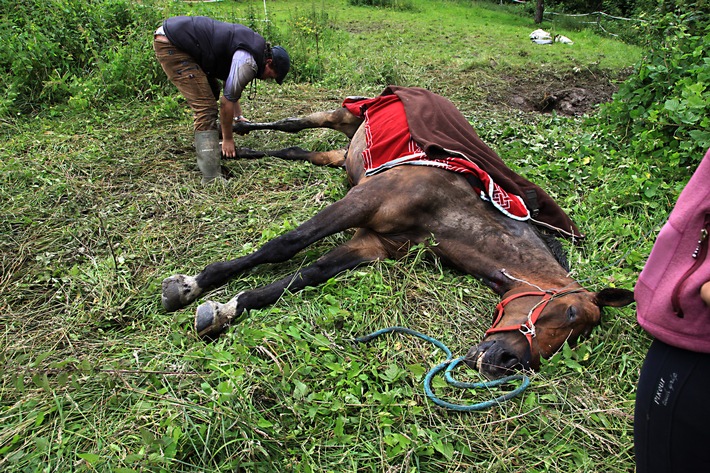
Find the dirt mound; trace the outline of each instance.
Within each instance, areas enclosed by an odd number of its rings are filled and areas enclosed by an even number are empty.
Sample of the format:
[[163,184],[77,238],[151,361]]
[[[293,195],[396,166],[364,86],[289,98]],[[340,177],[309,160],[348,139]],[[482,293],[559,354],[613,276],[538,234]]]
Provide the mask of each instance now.
[[614,72],[586,69],[563,72],[557,71],[545,71],[528,74],[505,75],[494,77],[482,77],[474,70],[451,74],[440,81],[442,87],[435,91],[455,102],[465,114],[485,104],[490,107],[513,108],[527,112],[538,113],[556,113],[569,116],[580,116],[594,113],[599,104],[611,101],[614,93],[618,90],[618,84],[625,80],[632,71]]
[[522,77],[509,78],[507,90],[500,96],[493,99],[515,108],[526,111],[548,113],[555,111],[560,114],[572,116],[579,116],[593,112],[596,105],[610,101],[617,88],[616,82],[602,74],[590,73],[584,74],[570,74],[563,77]]

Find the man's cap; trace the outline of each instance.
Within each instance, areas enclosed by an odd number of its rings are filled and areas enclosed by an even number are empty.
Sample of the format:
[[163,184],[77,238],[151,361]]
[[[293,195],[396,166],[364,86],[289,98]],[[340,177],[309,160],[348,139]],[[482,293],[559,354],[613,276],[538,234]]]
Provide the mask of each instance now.
[[275,80],[280,86],[290,69],[290,58],[286,50],[281,46],[275,46],[271,48],[272,58],[272,66],[278,74]]

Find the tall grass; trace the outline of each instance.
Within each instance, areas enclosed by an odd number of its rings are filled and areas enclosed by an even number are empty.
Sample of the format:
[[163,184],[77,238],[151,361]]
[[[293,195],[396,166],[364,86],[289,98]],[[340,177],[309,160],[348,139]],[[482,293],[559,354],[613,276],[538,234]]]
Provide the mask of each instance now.
[[[0,315],[0,467],[5,471],[218,471],[625,472],[633,470],[631,418],[637,372],[649,339],[636,327],[632,308],[608,311],[600,329],[574,351],[567,347],[545,364],[522,397],[481,413],[463,414],[438,409],[425,398],[420,382],[428,368],[443,358],[435,348],[419,340],[390,335],[366,346],[353,345],[352,338],[389,325],[407,325],[441,339],[459,355],[483,336],[497,298],[476,280],[446,268],[417,249],[408,261],[388,261],[339,275],[322,286],[286,295],[271,307],[248,313],[214,344],[201,342],[192,331],[193,308],[166,315],[160,305],[160,280],[177,272],[195,273],[208,263],[249,253],[272,237],[293,228],[348,191],[343,172],[275,160],[226,162],[235,176],[226,187],[201,188],[192,148],[190,115],[179,95],[157,76],[151,94],[134,91],[129,99],[101,100],[72,89],[68,100],[54,107],[37,106],[35,114],[4,119],[0,155]],[[337,107],[345,95],[378,93],[387,82],[427,86],[454,99],[486,140],[517,170],[546,187],[588,234],[584,246],[567,248],[575,276],[593,290],[609,285],[631,288],[651,246],[655,227],[663,221],[685,177],[663,183],[651,197],[642,192],[649,164],[615,147],[582,119],[524,114],[487,103],[487,93],[502,89],[505,75],[526,73],[541,76],[577,68],[614,72],[628,65],[639,50],[601,38],[608,52],[530,46],[527,36],[533,22],[473,3],[412,1],[414,9],[398,10],[350,6],[344,1],[268,1],[269,36],[293,47],[294,75],[282,86],[260,84],[257,98],[243,101],[248,116],[266,120]],[[290,273],[348,237],[347,233],[326,238],[285,264],[259,268],[208,295],[223,302],[241,290],[263,285]],[[192,12],[223,18],[249,18],[262,26],[262,1],[156,5],[147,17]],[[318,149],[342,147],[344,139],[329,130],[315,130],[296,137],[261,131],[240,139],[240,145],[260,149],[295,145]],[[139,76],[153,70],[147,24],[139,41],[130,34]],[[487,399],[494,393],[463,393],[435,384],[442,398],[471,402]],[[90,74],[87,83],[106,91],[121,85]]]

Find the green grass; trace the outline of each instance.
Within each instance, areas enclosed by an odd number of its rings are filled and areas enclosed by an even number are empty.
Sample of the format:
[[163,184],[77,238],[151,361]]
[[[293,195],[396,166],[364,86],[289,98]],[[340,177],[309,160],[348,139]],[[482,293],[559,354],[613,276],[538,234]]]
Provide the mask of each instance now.
[[[388,335],[365,347],[352,344],[353,338],[390,325],[406,325],[440,339],[459,355],[482,338],[497,298],[471,277],[447,269],[420,252],[409,261],[385,262],[339,275],[321,287],[286,295],[271,307],[247,314],[214,344],[203,344],[192,331],[193,307],[166,315],[160,305],[160,281],[177,272],[193,274],[209,263],[242,255],[302,222],[347,192],[346,178],[341,171],[273,160],[226,162],[235,175],[227,187],[201,188],[194,158],[189,111],[176,93],[150,102],[128,101],[79,110],[57,108],[2,123],[0,161],[0,315],[0,467],[5,471],[126,471],[505,472],[632,472],[632,418],[635,382],[648,339],[636,325],[633,308],[607,311],[601,328],[575,350],[563,349],[536,374],[523,397],[474,415],[444,411],[426,400],[421,383],[426,371],[444,357],[425,341]],[[305,12],[327,13],[336,46],[323,55],[325,71],[318,82],[260,85],[257,98],[244,103],[249,118],[266,120],[337,107],[345,95],[378,93],[391,73],[401,84],[427,86],[454,99],[489,143],[514,167],[550,190],[589,236],[583,246],[568,249],[574,275],[594,290],[609,285],[631,288],[652,244],[652,229],[662,222],[681,183],[667,183],[652,200],[642,196],[648,164],[634,162],[590,133],[583,120],[520,113],[486,101],[491,89],[504,93],[504,76],[526,72],[537,77],[591,70],[613,76],[639,56],[639,50],[586,32],[560,32],[576,40],[576,48],[531,46],[527,37],[533,22],[491,4],[413,1],[409,10],[384,10],[351,7],[344,1],[267,1],[268,15],[286,38],[291,21]],[[242,290],[266,284],[289,273],[348,237],[339,234],[315,245],[285,264],[258,268],[208,295],[223,302]],[[344,145],[344,139],[331,131],[317,130],[291,136],[259,131],[239,140],[241,145],[261,149],[292,145],[324,149]],[[169,5],[170,11],[245,17],[263,6],[258,1]],[[460,393],[436,383],[436,392],[448,400],[482,401],[495,393]]]

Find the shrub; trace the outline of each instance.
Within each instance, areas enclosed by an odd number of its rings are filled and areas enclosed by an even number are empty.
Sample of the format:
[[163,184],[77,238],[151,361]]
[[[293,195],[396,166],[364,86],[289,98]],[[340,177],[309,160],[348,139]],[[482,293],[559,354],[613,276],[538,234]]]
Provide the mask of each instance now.
[[642,157],[660,167],[664,176],[686,173],[685,168],[694,168],[710,145],[710,63],[706,52],[710,47],[710,23],[707,16],[698,11],[680,14],[667,13],[649,24],[647,34],[649,39],[648,54],[632,76],[621,86],[612,103],[602,108],[601,120],[611,136],[617,136],[619,141],[629,148],[630,154]]
[[161,10],[146,2],[139,4],[126,0],[0,0],[0,9],[7,13],[0,21],[0,33],[5,40],[0,53],[0,78],[6,86],[0,94],[0,116],[30,112],[44,105],[70,102],[87,105],[92,102],[128,95],[140,95],[148,93],[165,80],[157,74],[160,70],[150,53],[150,42],[146,40],[146,32],[159,25]]
[[297,82],[316,82],[324,78],[325,70],[324,50],[327,45],[332,45],[335,41],[333,37],[333,27],[327,12],[323,10],[319,11],[313,8],[311,12],[301,12],[296,10],[289,21],[290,32],[288,40],[289,50],[294,67],[290,79]]

